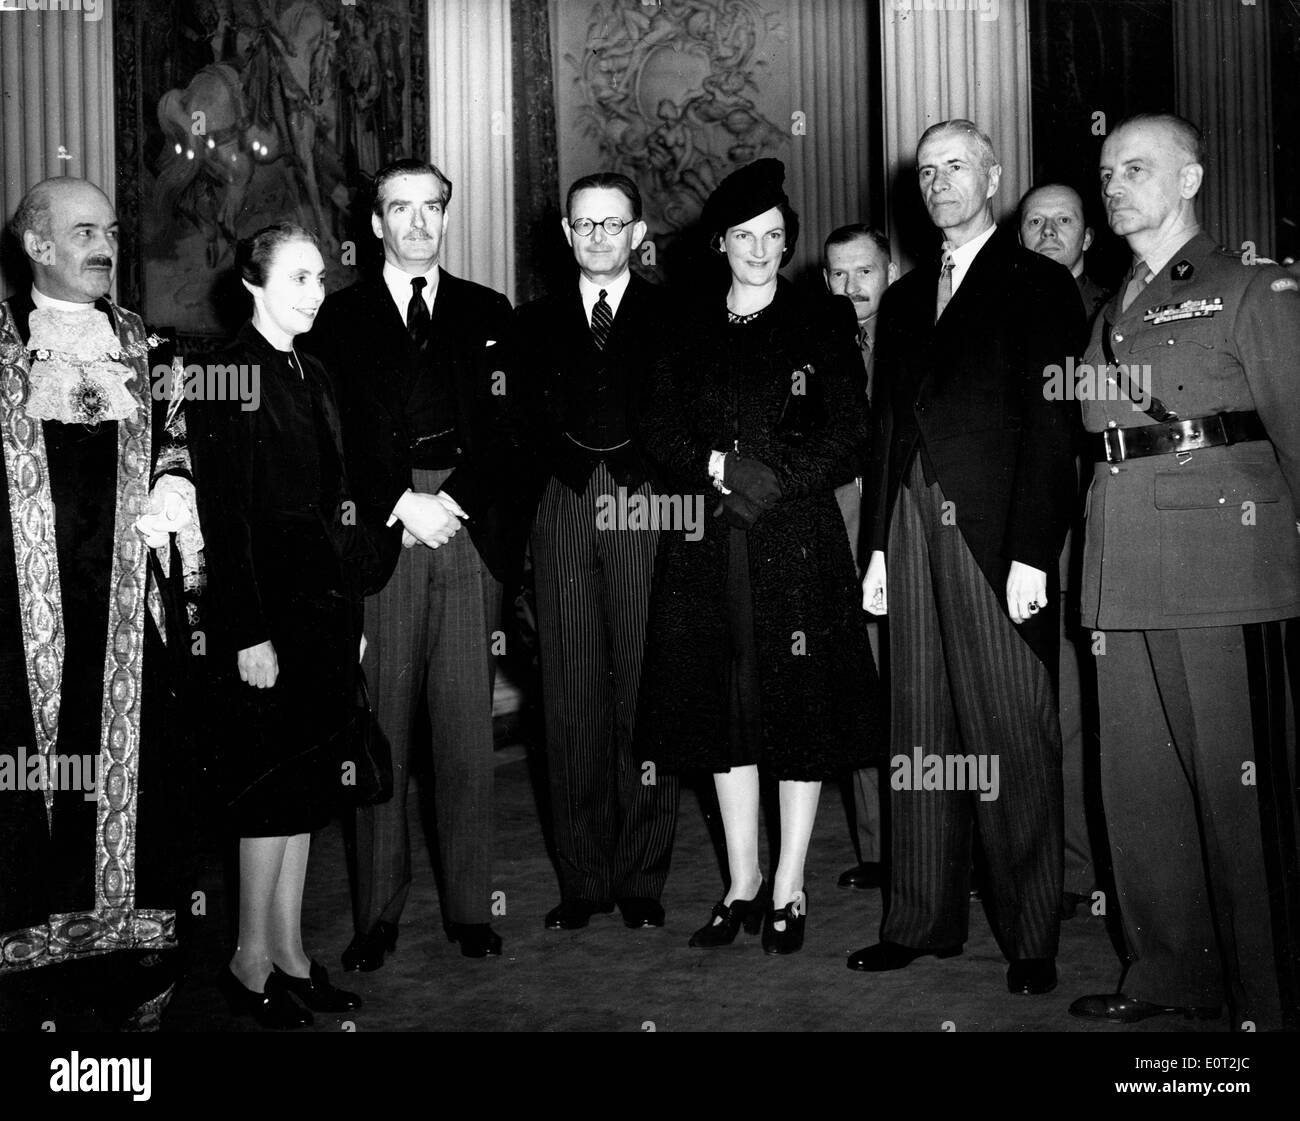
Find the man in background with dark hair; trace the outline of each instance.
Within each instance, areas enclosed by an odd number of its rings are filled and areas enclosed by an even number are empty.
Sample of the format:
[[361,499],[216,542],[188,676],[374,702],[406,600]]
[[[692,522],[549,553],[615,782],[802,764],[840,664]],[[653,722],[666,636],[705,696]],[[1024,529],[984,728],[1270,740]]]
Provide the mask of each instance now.
[[524,531],[518,494],[522,472],[512,416],[513,318],[507,297],[449,274],[438,264],[453,185],[437,167],[405,158],[376,174],[371,231],[383,242],[383,271],[327,298],[304,344],[320,358],[336,382],[354,491],[384,553],[387,582],[365,601],[365,670],[378,723],[392,745],[395,795],[387,804],[362,808],[356,815],[355,937],[343,956],[344,969],[377,970],[394,944],[412,876],[406,800],[414,724],[423,692],[431,728],[439,854],[445,875],[444,928],[466,956],[499,955],[503,944],[489,924],[493,833],[493,633],[499,631],[503,585],[513,586],[521,567]]
[[[870,412],[874,375],[874,354],[877,318],[881,298],[887,287],[899,278],[898,265],[891,260],[891,247],[885,234],[862,223],[839,227],[826,238],[823,253],[823,279],[832,294],[848,296],[853,304],[858,326],[858,341],[863,363],[861,387]],[[881,887],[882,843],[878,766],[858,769],[852,775],[859,863],[839,876],[838,886],[864,889]],[[861,577],[860,548],[863,495],[862,480],[870,450],[867,446],[844,471],[852,477],[836,488],[836,497],[843,515],[853,558]],[[877,666],[881,665],[880,623],[873,617],[868,623],[869,639]],[[878,433],[878,425],[872,423],[872,433]]]
[[652,520],[609,518],[611,511],[648,508],[654,494],[648,465],[630,422],[651,368],[670,340],[674,319],[666,292],[631,273],[628,260],[646,236],[638,188],[623,174],[599,173],[575,181],[568,193],[562,227],[579,269],[565,290],[530,303],[518,312],[519,335],[529,340],[530,423],[540,454],[543,487],[532,534],[551,797],[562,900],[544,919],[550,929],[578,929],[617,904],[628,928],[662,927],[665,913],[659,899],[668,873],[677,806],[678,780],[646,768],[633,752],[633,735],[650,591],[660,527]]

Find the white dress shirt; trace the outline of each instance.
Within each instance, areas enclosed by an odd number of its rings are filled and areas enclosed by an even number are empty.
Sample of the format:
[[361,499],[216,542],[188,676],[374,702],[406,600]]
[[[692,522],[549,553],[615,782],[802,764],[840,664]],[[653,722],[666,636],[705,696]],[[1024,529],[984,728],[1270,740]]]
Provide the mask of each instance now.
[[599,299],[599,294],[603,289],[606,293],[606,301],[610,308],[611,317],[616,316],[619,305],[631,279],[630,269],[625,269],[621,275],[613,281],[603,284],[598,284],[590,280],[583,274],[579,274],[579,288],[587,321],[590,326],[594,307]]
[[411,274],[386,261],[382,273],[383,279],[405,324],[407,313],[413,291],[411,281],[418,275],[423,275],[426,282],[421,294],[431,315],[439,280],[440,268],[436,263],[426,274]]
[[952,292],[954,296],[958,290],[975,257],[997,230],[997,225],[993,224],[985,231],[970,241],[951,250],[954,263],[952,279]]

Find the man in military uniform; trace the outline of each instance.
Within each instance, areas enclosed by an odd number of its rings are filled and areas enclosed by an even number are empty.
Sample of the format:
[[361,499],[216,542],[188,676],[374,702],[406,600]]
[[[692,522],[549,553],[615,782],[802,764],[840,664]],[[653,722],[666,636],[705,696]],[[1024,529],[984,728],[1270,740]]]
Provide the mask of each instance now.
[[1094,633],[1101,717],[1101,780],[1124,932],[1131,959],[1119,993],[1079,998],[1070,1008],[1076,1016],[1126,1024],[1170,1011],[1211,1018],[1227,1000],[1233,1029],[1296,1027],[1298,966],[1296,804],[1292,781],[1296,732],[1287,719],[1295,667],[1284,660],[1284,626],[1300,615],[1300,404],[1294,363],[1300,351],[1300,283],[1283,269],[1219,249],[1198,227],[1194,201],[1203,176],[1199,130],[1179,117],[1161,114],[1132,117],[1113,130],[1101,149],[1101,182],[1109,223],[1133,248],[1135,266],[1094,327],[1086,361],[1101,370],[1082,412],[1096,466],[1088,502],[1082,597],[1083,621]]

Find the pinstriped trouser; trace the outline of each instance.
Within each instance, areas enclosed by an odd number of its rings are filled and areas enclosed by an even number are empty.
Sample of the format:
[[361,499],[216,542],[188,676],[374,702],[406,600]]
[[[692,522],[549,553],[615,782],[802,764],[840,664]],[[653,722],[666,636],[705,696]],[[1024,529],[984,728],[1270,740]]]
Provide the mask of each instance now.
[[931,755],[997,755],[999,770],[999,795],[991,801],[965,790],[892,789],[891,897],[881,937],[917,949],[963,944],[967,937],[972,826],[977,824],[988,864],[990,913],[1001,948],[1009,959],[1056,957],[1062,875],[1062,786],[1060,732],[1049,673],[1018,633],[977,564],[956,524],[944,524],[942,491],[924,481],[918,456],[896,503],[887,552],[892,713],[891,756],[912,756],[915,747]]
[[[633,735],[658,529],[597,529],[597,501],[602,495],[617,496],[617,484],[602,461],[594,471],[582,496],[552,477],[541,500],[532,535],[550,783],[562,896],[600,901],[631,897],[659,899],[668,873],[677,807],[678,779],[658,773],[652,786],[644,782],[641,762],[633,752]],[[648,496],[653,492],[647,482],[629,495]]]
[[[359,810],[356,815],[357,855],[356,930],[364,934],[378,919],[398,923],[411,883],[411,858],[406,809],[413,727],[422,689],[426,687],[430,721],[439,853],[446,878],[445,921],[478,924],[489,920],[493,834],[492,804],[494,752],[492,713],[494,671],[490,635],[499,625],[502,589],[482,561],[465,527],[447,544],[433,550],[421,545],[402,550],[395,573],[381,592],[366,599],[364,632],[368,642],[363,664],[377,718],[393,749],[394,795],[388,803]],[[412,476],[416,492],[434,493],[451,471],[415,470]]]

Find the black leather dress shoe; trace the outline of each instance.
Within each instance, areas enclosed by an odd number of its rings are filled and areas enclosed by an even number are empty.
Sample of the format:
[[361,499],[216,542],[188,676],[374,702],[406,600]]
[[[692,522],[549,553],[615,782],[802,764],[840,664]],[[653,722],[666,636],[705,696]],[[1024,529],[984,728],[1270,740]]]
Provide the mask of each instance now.
[[964,947],[960,945],[930,949],[918,949],[887,941],[881,942],[850,955],[846,964],[852,970],[868,972],[881,972],[902,969],[920,957],[929,956],[944,959],[960,955]]
[[310,965],[309,976],[304,978],[289,975],[278,966],[273,966],[274,975],[278,975],[285,988],[314,1011],[326,1013],[339,1013],[361,1008],[361,998],[355,994],[337,989],[330,983],[327,971],[318,963],[313,960]]
[[665,920],[665,914],[662,905],[656,900],[643,897],[628,897],[619,900],[618,904],[625,926],[631,929],[652,928],[663,927]]
[[313,1016],[293,1000],[283,982],[283,975],[273,971],[266,979],[263,993],[255,992],[244,986],[227,965],[218,978],[218,986],[227,1000],[232,1012],[251,1015],[262,1027],[273,1029],[290,1029],[313,1025]]
[[478,958],[501,955],[503,943],[499,935],[487,923],[473,924],[449,923],[446,929],[449,941],[459,942],[462,955],[467,957]]
[[395,949],[399,927],[395,924],[380,920],[371,929],[367,934],[355,936],[342,955],[342,964],[345,972],[357,971],[368,972],[379,969],[383,964],[385,953],[392,953]]
[[1166,1006],[1129,997],[1122,993],[1083,996],[1074,1001],[1069,1008],[1070,1014],[1080,1018],[1122,1024],[1132,1024],[1155,1016],[1180,1014],[1186,1019],[1210,1020],[1218,1018],[1222,1010],[1218,1007]]
[[839,875],[837,883],[840,888],[870,889],[882,887],[883,876],[881,864],[877,862],[862,862]]
[[563,900],[545,916],[544,924],[547,929],[560,929],[567,930],[580,929],[587,926],[592,915],[597,913],[606,914],[611,913],[615,907],[612,903],[577,898]]
[[1007,983],[1008,991],[1015,994],[1038,995],[1050,992],[1056,988],[1058,980],[1054,959],[1022,959],[1011,962],[1007,974]]

